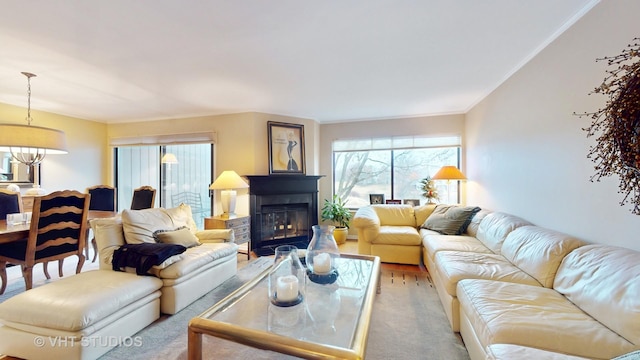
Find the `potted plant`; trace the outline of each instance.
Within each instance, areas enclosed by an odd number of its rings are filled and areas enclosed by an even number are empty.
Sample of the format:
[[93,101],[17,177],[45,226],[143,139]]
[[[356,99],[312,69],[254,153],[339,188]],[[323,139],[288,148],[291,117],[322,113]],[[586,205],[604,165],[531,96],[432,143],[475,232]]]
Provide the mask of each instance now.
[[437,190],[431,177],[428,176],[420,181],[420,188],[422,192],[422,196],[427,199],[427,204],[435,204],[435,201],[439,201],[439,196]]
[[337,244],[344,244],[347,238],[349,221],[352,219],[352,215],[349,209],[345,207],[345,203],[338,195],[334,195],[332,201],[326,199],[321,210],[321,219],[324,221],[330,221],[335,225],[334,236]]

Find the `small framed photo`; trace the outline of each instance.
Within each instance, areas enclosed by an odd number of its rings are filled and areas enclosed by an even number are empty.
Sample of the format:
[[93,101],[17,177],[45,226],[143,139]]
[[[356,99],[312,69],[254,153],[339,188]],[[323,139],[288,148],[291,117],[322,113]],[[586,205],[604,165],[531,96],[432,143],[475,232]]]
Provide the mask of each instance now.
[[389,199],[384,203],[389,204],[393,204],[395,205],[402,204],[402,201],[400,200],[393,199]]
[[269,121],[267,123],[268,131],[269,174],[305,174],[305,153],[304,130],[304,125],[298,124],[292,124]]
[[370,199],[370,204],[384,204],[384,194],[371,194],[369,195]]
[[405,199],[403,200],[404,204],[407,204],[413,206],[413,207],[420,206],[420,200],[418,199]]

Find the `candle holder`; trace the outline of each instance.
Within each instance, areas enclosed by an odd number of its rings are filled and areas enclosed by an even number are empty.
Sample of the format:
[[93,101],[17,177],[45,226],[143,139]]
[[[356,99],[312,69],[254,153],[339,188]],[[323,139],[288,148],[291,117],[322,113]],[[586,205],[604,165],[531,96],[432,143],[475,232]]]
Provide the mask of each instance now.
[[297,305],[303,301],[306,285],[305,269],[298,257],[298,248],[292,245],[284,245],[276,247],[274,261],[269,276],[269,298],[272,304],[282,307],[288,307]]
[[319,284],[331,284],[335,282],[339,275],[337,269],[337,261],[340,257],[339,249],[333,236],[334,226],[328,225],[313,225],[313,236],[307,249],[306,256],[307,275],[312,282]]

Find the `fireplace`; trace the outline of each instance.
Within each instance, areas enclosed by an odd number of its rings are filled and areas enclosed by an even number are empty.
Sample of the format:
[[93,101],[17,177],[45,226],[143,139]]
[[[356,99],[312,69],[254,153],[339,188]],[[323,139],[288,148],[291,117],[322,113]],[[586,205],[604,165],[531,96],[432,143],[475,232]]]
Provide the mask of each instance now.
[[318,180],[323,176],[287,175],[272,175],[270,176],[245,176],[249,179],[250,191],[251,239],[251,250],[260,256],[273,255],[276,247],[282,245],[294,245],[299,248],[306,248],[312,236],[312,226],[318,224]]

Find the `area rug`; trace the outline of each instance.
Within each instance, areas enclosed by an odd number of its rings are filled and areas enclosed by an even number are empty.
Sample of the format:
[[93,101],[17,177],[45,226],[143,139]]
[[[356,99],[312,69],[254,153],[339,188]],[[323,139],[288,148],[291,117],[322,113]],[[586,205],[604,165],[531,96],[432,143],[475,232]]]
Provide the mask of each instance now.
[[[436,293],[426,272],[397,271],[382,269],[381,293],[376,296],[366,352],[366,359],[444,359],[448,360],[469,359],[468,354],[460,337],[452,332]],[[126,346],[119,346],[103,356],[102,360],[127,359],[187,359],[187,328],[189,320],[198,315],[255,276],[271,264],[271,258],[257,258],[239,270],[238,274],[175,315],[163,317],[134,336],[137,338]],[[252,349],[225,341],[221,347],[219,340],[203,336],[203,359],[287,359],[292,357],[267,351]]]

